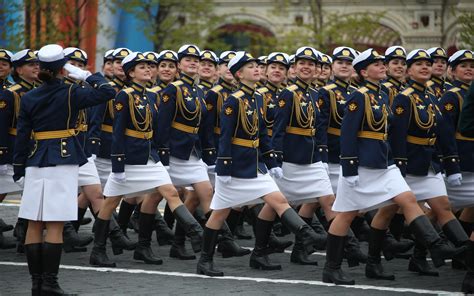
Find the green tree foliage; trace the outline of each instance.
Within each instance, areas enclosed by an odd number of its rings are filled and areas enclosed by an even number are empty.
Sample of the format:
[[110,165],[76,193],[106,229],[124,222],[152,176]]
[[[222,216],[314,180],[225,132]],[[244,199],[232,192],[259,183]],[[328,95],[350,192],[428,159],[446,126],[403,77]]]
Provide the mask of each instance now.
[[[365,49],[366,44],[371,42],[371,36],[381,28],[380,20],[384,15],[384,13],[379,13],[369,12],[353,14],[329,13],[324,10],[322,0],[307,0],[306,2],[310,16],[307,22],[300,21],[299,23],[295,22],[296,27],[291,29],[284,34],[284,37],[278,40],[278,48],[284,51],[293,52],[297,47],[310,45],[324,52],[329,52],[333,47],[341,45],[350,46],[359,49]],[[291,1],[287,0],[276,0],[274,10],[276,14],[288,17],[291,6]],[[377,42],[384,43],[391,40],[397,39],[398,35],[394,32],[386,32],[382,35],[377,35]]]
[[112,7],[120,8],[129,13],[133,14],[143,25],[143,29],[142,33],[154,43],[154,50],[158,52],[164,49],[172,49],[177,50],[181,45],[190,43],[198,45],[201,48],[219,49],[221,50],[226,49],[226,45],[221,40],[215,39],[210,41],[206,38],[210,29],[213,29],[222,19],[213,13],[213,8],[214,4],[212,0],[189,0],[185,1],[173,0],[112,0]]
[[464,12],[458,16],[458,21],[460,28],[459,34],[461,43],[465,48],[472,49],[474,48],[474,12]]

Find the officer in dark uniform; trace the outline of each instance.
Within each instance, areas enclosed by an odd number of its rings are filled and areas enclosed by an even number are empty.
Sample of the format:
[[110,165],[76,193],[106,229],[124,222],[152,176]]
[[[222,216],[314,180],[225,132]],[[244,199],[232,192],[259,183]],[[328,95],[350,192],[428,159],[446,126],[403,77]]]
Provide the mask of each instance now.
[[329,55],[322,53],[320,57],[321,65],[321,71],[317,81],[318,89],[325,86],[331,78],[332,76],[331,66],[333,61],[332,62],[332,58]]
[[[12,77],[13,77],[16,83],[12,85],[4,90],[2,96],[3,103],[0,103],[8,111],[7,113],[1,112],[9,117],[8,136],[4,139],[9,142],[7,151],[11,151],[6,155],[10,155],[10,160],[11,162],[14,152],[14,145],[17,132],[17,121],[19,114],[21,98],[25,93],[36,87],[36,82],[38,78],[39,68],[38,59],[32,50],[28,49],[24,49],[13,55],[11,59],[13,67]],[[18,241],[17,252],[23,253],[23,244],[25,239],[27,224],[27,220],[20,218],[18,218],[14,233]]]
[[[13,143],[11,138],[15,137],[9,134],[13,109],[7,103],[2,94],[4,89],[9,87],[12,83],[8,80],[12,67],[11,58],[13,54],[9,51],[4,49],[0,49],[0,182],[1,186],[0,193],[0,202],[2,202],[6,195],[14,190],[22,190],[16,184],[12,183],[11,176],[13,172],[11,163],[13,148]],[[8,249],[16,247],[16,241],[11,238],[3,236],[3,232],[9,231],[13,229],[13,226],[7,224],[0,218],[0,249]]]
[[11,72],[12,67],[11,58],[13,55],[11,52],[5,49],[0,49],[0,90],[4,88],[9,87],[12,83],[8,80],[8,76],[12,73]]
[[[19,213],[19,217],[30,220],[25,248],[29,269],[32,279],[32,295],[64,295],[58,283],[58,273],[62,249],[62,235],[63,221],[68,221],[77,217],[77,200],[78,168],[87,161],[82,148],[75,136],[75,127],[79,110],[111,99],[114,94],[113,89],[99,72],[93,75],[69,64],[68,74],[76,79],[85,80],[94,88],[81,88],[78,84],[67,85],[62,82],[63,67],[66,62],[62,48],[58,45],[46,45],[39,50],[40,71],[38,77],[43,82],[42,86],[29,92],[22,98],[17,127],[17,135],[13,160],[15,173],[14,178],[18,183],[24,183],[24,189]],[[24,56],[19,56],[18,60],[25,59],[38,61],[33,52],[28,50]],[[47,234],[43,240],[43,228],[47,228]],[[35,142],[35,146],[30,145],[31,137]]]
[[294,84],[294,81],[296,77],[295,66],[295,57],[294,55],[290,55],[289,58],[289,66],[290,64],[287,74],[287,80],[286,82],[287,86]]
[[439,47],[433,47],[427,50],[433,60],[433,68],[431,80],[428,82],[428,86],[438,99],[445,93],[448,88],[453,87],[445,78],[448,66],[448,57],[446,52],[443,48]]
[[111,80],[113,77],[114,72],[113,71],[113,55],[114,49],[109,49],[111,50],[106,51],[104,55],[103,60],[102,71],[107,80]]
[[387,89],[383,90],[389,95],[390,104],[392,104],[393,100],[398,93],[403,89],[405,83],[407,66],[406,63],[406,52],[404,48],[400,46],[390,46],[385,52],[385,62],[387,69],[387,79],[381,84]]
[[143,54],[149,62],[148,63],[148,64],[150,68],[152,78],[151,79],[147,84],[146,88],[152,88],[157,85],[158,73],[158,57],[159,57],[158,53],[150,51],[148,51],[143,53]]
[[[439,224],[449,240],[457,246],[465,244],[468,238],[459,222],[452,213],[440,168],[432,164],[432,160],[438,155],[434,144],[438,142],[444,157],[443,161],[448,183],[454,186],[460,184],[461,177],[458,160],[457,151],[454,135],[446,123],[436,103],[437,99],[427,86],[430,76],[430,71],[432,59],[425,50],[417,49],[408,54],[407,59],[409,80],[406,89],[396,96],[391,109],[395,115],[392,120],[390,143],[395,162],[400,169],[412,191],[416,196],[418,201],[426,201],[429,205]],[[432,271],[426,260],[426,249],[418,242],[409,265],[409,270],[428,275],[438,275],[437,271]]]
[[218,62],[219,62],[218,58],[214,52],[209,50],[205,50],[201,52],[200,58],[199,75],[199,82],[198,86],[203,90],[205,97],[208,91],[213,87],[215,81],[213,81],[217,71]]
[[257,83],[257,87],[262,87],[265,85],[266,79],[266,73],[265,75],[266,69],[267,61],[267,56],[259,56],[257,60],[260,75],[260,79]]

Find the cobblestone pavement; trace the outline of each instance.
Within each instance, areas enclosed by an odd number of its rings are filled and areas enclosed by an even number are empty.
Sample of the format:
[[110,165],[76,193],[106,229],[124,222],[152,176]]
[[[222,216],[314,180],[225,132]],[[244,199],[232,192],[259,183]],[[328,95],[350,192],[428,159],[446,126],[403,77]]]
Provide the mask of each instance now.
[[[355,279],[357,285],[345,287],[330,285],[321,282],[322,268],[325,260],[323,252],[311,255],[318,259],[319,266],[299,266],[289,262],[290,250],[282,254],[271,254],[271,260],[282,264],[283,271],[265,271],[254,270],[248,267],[249,256],[225,259],[216,254],[215,263],[218,268],[225,272],[225,278],[211,278],[195,275],[196,260],[182,261],[168,257],[169,246],[159,247],[155,240],[153,244],[154,252],[164,260],[164,264],[160,266],[147,265],[133,260],[133,251],[127,251],[119,256],[113,256],[110,248],[107,253],[118,264],[116,269],[93,268],[88,263],[91,246],[88,247],[88,252],[63,254],[60,272],[60,283],[65,291],[82,295],[318,295],[374,295],[429,294],[446,295],[455,293],[459,290],[465,271],[452,270],[449,264],[439,269],[440,277],[423,277],[407,270],[408,260],[398,259],[384,263],[386,269],[395,272],[396,281],[383,281],[366,279],[364,275],[364,266],[350,268],[343,266]],[[29,295],[30,282],[25,256],[15,254],[15,250],[0,250],[0,295]],[[7,222],[14,224],[19,207],[6,200],[0,207],[0,216]],[[253,240],[239,240],[238,243],[246,247],[252,247]],[[81,227],[80,233],[91,233],[91,224]],[[131,239],[137,240],[137,235],[129,230]],[[4,236],[11,236],[13,232],[7,232]],[[362,247],[366,250],[367,246],[364,242]]]

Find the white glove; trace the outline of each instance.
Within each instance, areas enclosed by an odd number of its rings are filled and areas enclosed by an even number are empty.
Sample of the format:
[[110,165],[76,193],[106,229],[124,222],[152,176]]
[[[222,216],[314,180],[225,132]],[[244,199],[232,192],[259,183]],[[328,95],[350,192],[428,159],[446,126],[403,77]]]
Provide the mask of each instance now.
[[457,173],[450,175],[447,177],[447,181],[449,185],[453,187],[456,186],[461,186],[462,176],[460,173]]
[[353,176],[343,177],[343,181],[344,179],[350,187],[354,187],[358,185],[359,183],[359,175],[357,175]]
[[92,154],[90,158],[93,160],[91,161],[95,161],[97,158],[98,157],[94,154]]
[[217,176],[217,177],[222,183],[226,184],[230,184],[231,182],[231,176]]
[[24,187],[24,177],[22,177],[16,181],[15,182],[17,185],[23,189]]
[[119,183],[125,183],[126,181],[126,177],[125,172],[117,173],[112,172],[111,175],[111,179],[116,182]]
[[8,170],[6,163],[5,165],[0,165],[0,175],[6,175]]
[[213,165],[209,165],[211,166],[207,166],[208,173],[209,172],[215,172],[215,167],[217,166]]
[[282,168],[278,167],[275,167],[269,170],[269,172],[270,176],[276,179],[281,179],[283,176],[283,172]]
[[328,163],[323,162],[323,166],[326,171],[328,176],[330,175]]
[[89,71],[83,70],[79,68],[68,63],[67,62],[64,66],[64,69],[68,72],[68,76],[72,78],[77,80],[84,81],[90,76],[93,74]]

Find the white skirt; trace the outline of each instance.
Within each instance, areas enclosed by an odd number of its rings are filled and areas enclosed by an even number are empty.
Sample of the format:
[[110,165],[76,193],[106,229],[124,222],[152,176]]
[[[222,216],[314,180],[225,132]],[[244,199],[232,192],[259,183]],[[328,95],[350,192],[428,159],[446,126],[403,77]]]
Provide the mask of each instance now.
[[305,165],[283,162],[282,166],[283,174],[283,178],[274,180],[290,204],[296,205],[309,202],[317,201],[319,197],[325,196],[334,194],[333,193],[330,180],[325,168],[324,167],[322,162],[318,162],[311,164]]
[[156,163],[152,160],[148,160],[147,165],[125,165],[126,182],[122,183],[119,183],[110,178],[110,174],[106,183],[103,194],[108,197],[121,196],[125,198],[130,197],[135,197],[146,193],[155,192],[157,187],[171,183],[169,175],[166,169],[161,162]]
[[211,167],[209,166],[208,165],[207,169],[209,180],[210,181],[212,186],[215,187],[216,174],[215,171],[215,165]]
[[25,219],[37,221],[64,221],[77,220],[77,209],[78,205],[77,196],[79,165],[58,165],[53,167],[27,167],[25,174],[25,184],[18,216]]
[[339,178],[338,187],[335,201],[332,209],[337,212],[360,211],[362,212],[382,207],[393,203],[392,199],[403,192],[411,191],[400,171],[396,165],[392,165],[385,169],[375,169],[364,167],[358,167],[359,181],[359,185],[352,187],[349,186],[342,176],[342,167],[340,171],[341,178]]
[[172,183],[176,186],[186,186],[205,181],[209,181],[209,178],[207,170],[207,165],[200,159],[196,155],[191,154],[190,159],[186,160],[179,159],[171,156],[169,161],[170,165],[169,176],[171,177]]
[[17,194],[22,192],[22,188],[14,182],[13,177],[14,173],[13,169],[13,165],[7,164],[7,173],[4,175],[0,175],[0,194],[7,194],[5,193],[12,194]]
[[98,157],[94,160],[96,168],[102,187],[104,187],[112,170],[112,164],[110,159],[100,158]]
[[328,163],[329,171],[329,176],[333,192],[336,193],[337,191],[337,186],[339,178],[340,168],[340,164]]
[[406,174],[405,180],[412,191],[415,194],[417,201],[421,201],[441,196],[446,196],[447,192],[442,175],[439,173],[435,174],[430,170],[427,176],[417,176]]
[[92,158],[88,158],[88,162],[80,167],[79,168],[79,178],[78,183],[79,187],[90,185],[101,185],[101,181],[99,177],[97,169],[93,159]]
[[462,172],[462,179],[461,186],[457,186],[451,187],[446,181],[446,186],[449,199],[453,208],[458,209],[466,207],[474,207],[474,173],[470,172]]
[[267,174],[264,175],[259,173],[256,178],[249,179],[232,177],[230,183],[226,184],[222,183],[218,177],[216,177],[215,192],[210,207],[211,209],[216,210],[223,209],[251,204],[263,203],[263,199],[260,198],[272,192],[279,191],[278,187],[271,177]]

